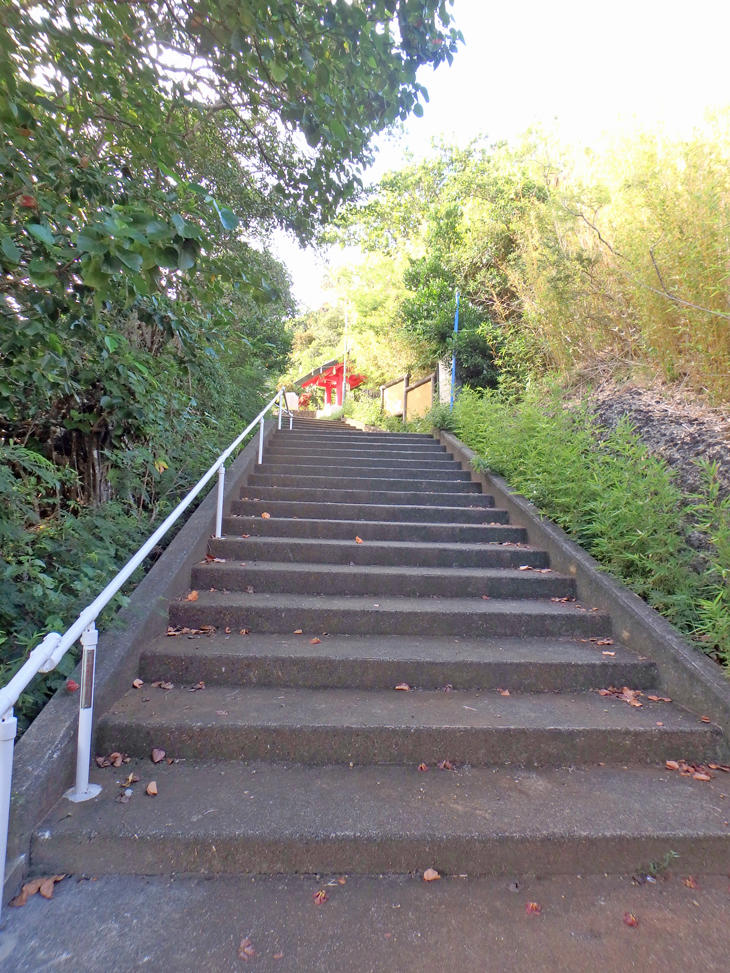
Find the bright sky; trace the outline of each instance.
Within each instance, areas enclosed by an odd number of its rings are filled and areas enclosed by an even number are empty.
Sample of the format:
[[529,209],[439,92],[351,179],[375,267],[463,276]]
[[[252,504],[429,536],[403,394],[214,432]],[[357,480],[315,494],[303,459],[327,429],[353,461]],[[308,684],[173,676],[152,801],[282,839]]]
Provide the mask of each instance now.
[[[421,119],[411,118],[399,143],[383,138],[371,179],[399,166],[406,148],[419,157],[427,154],[432,138],[441,136],[462,145],[481,133],[493,140],[513,137],[535,123],[555,126],[564,141],[595,144],[604,133],[615,133],[632,126],[661,127],[679,135],[701,121],[705,110],[730,104],[730,0],[613,0],[606,4],[581,0],[454,0],[453,13],[466,41],[452,63],[420,75],[431,96]],[[322,303],[325,261],[279,238],[275,244],[277,255],[288,264],[297,298],[304,307],[317,307]]]

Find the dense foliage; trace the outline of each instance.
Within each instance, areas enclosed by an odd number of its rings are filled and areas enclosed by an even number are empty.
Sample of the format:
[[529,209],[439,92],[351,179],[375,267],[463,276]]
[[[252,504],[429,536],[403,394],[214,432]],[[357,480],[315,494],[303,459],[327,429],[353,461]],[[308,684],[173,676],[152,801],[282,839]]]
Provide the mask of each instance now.
[[[21,653],[49,628],[65,628],[74,612],[129,554],[149,526],[267,398],[288,357],[292,337],[282,323],[295,312],[286,272],[265,249],[268,236],[277,226],[309,241],[354,191],[373,135],[411,111],[420,113],[425,91],[415,78],[418,66],[450,60],[458,40],[445,3],[435,0],[284,0],[275,4],[261,0],[129,0],[115,4],[85,0],[4,3],[0,11],[0,361],[0,636],[3,677],[16,665]],[[56,675],[33,693],[43,695],[59,680]],[[21,716],[35,708],[35,698],[21,701]]]
[[578,370],[591,375],[638,372],[685,383],[721,402],[730,397],[730,267],[727,229],[730,218],[730,111],[716,116],[690,138],[673,140],[659,135],[641,135],[605,146],[602,151],[574,151],[537,132],[512,145],[478,143],[463,149],[437,145],[432,158],[388,175],[360,202],[351,206],[341,219],[340,238],[376,253],[410,258],[405,280],[409,293],[398,326],[417,343],[428,326],[433,343],[424,349],[433,362],[444,345],[456,287],[482,317],[476,326],[491,349],[485,364],[495,359],[508,387],[522,388],[528,375],[557,370],[569,375]]

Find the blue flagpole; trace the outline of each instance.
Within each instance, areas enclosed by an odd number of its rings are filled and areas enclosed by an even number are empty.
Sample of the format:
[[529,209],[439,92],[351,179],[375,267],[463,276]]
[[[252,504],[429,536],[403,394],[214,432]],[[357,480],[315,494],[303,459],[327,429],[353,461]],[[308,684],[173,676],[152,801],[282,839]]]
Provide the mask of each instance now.
[[[453,410],[455,395],[456,365],[456,352],[455,348],[452,357],[450,406],[450,410]],[[459,315],[459,305],[460,293],[458,289],[456,291],[456,306],[454,324],[454,335],[458,335]]]

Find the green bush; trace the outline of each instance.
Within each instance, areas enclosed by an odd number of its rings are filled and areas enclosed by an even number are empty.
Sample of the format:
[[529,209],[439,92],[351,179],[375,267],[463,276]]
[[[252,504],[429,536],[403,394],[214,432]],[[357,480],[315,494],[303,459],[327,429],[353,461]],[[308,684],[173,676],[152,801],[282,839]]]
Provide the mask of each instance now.
[[[611,432],[600,428],[586,408],[570,413],[563,409],[558,394],[544,387],[530,389],[520,401],[504,399],[495,394],[463,390],[453,411],[453,431],[480,455],[482,468],[498,473],[562,527],[605,567],[669,619],[679,630],[720,661],[730,665],[730,591],[730,500],[721,500],[715,470],[706,470],[706,489],[700,497],[684,498],[665,462],[651,455],[626,420]],[[698,554],[687,543],[687,530],[702,530],[708,550],[697,566]]]

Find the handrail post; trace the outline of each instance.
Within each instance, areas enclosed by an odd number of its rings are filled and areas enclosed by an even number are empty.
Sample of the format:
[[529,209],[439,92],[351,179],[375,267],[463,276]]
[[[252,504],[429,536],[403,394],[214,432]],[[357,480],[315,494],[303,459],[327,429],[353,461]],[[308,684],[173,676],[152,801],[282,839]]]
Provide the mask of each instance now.
[[293,427],[293,415],[290,411],[289,416],[289,430],[291,431]]
[[225,463],[219,467],[218,473],[217,496],[216,517],[214,538],[222,538],[222,526],[224,499],[225,483]]
[[260,426],[259,435],[258,463],[258,465],[261,465],[263,460],[264,426],[264,417],[262,414],[259,425]]
[[11,709],[0,718],[0,913],[2,908],[2,894],[5,875],[11,792],[14,749],[14,743],[17,727],[17,719]]
[[91,753],[95,659],[98,640],[98,632],[94,621],[83,632],[80,640],[82,645],[81,674],[77,752],[76,778],[74,787],[65,792],[65,797],[76,804],[94,798],[102,789],[100,785],[89,784],[89,772]]
[[279,392],[278,413],[278,430],[281,430],[282,426],[282,422],[283,400],[284,391],[282,387]]

